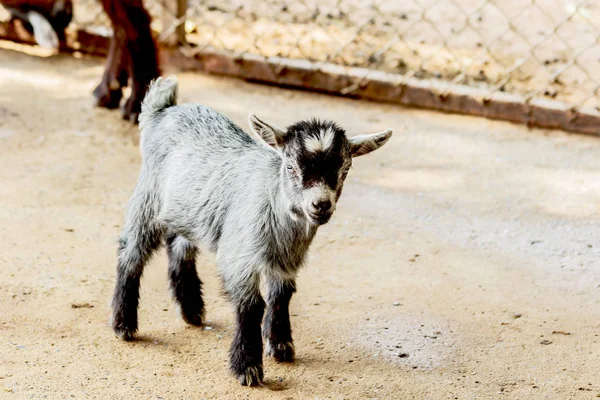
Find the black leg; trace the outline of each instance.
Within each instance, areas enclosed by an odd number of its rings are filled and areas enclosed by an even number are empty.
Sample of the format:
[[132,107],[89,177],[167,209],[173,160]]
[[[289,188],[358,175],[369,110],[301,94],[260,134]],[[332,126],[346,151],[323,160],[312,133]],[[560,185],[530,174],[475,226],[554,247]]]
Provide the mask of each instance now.
[[230,350],[230,368],[232,372],[241,384],[247,386],[252,386],[260,384],[263,378],[262,354],[263,350],[261,334],[261,323],[264,312],[264,302],[260,295],[260,293],[257,289],[252,295],[246,296],[242,300],[238,301],[234,300],[236,315],[236,329],[233,341]]
[[201,326],[203,322],[204,312],[204,304],[201,289],[201,282],[197,274],[195,261],[197,250],[189,241],[180,236],[171,235],[167,239],[167,251],[169,259],[169,276],[172,293],[174,297],[180,305],[183,319],[189,324],[197,326]]
[[289,305],[291,297],[296,290],[295,282],[292,280],[281,280],[271,279],[268,284],[267,310],[263,325],[263,333],[266,343],[266,354],[273,357],[280,362],[290,362],[294,360],[295,354],[291,330],[289,315]]
[[120,239],[118,254],[117,280],[112,303],[112,327],[116,335],[123,340],[131,340],[138,327],[137,311],[139,300],[139,286],[144,266],[160,243],[161,239],[160,231],[151,229],[147,226],[137,226],[125,230]]

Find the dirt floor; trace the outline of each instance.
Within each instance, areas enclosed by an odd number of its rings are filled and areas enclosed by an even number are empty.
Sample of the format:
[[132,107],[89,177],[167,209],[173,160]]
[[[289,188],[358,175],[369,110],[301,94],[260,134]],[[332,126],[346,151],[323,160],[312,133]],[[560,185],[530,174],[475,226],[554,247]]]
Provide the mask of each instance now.
[[182,101],[200,101],[228,115],[246,129],[249,111],[281,125],[314,115],[336,119],[353,134],[392,128],[396,134],[383,150],[356,160],[335,217],[317,234],[308,266],[301,272],[291,311],[298,360],[291,366],[265,360],[266,385],[257,389],[241,388],[227,371],[227,354],[232,332],[232,311],[222,296],[213,255],[203,254],[198,265],[206,290],[208,326],[204,329],[188,328],[179,317],[167,291],[166,260],[163,251],[147,268],[142,284],[139,341],[128,343],[116,340],[108,326],[109,304],[115,276],[116,243],[125,207],[137,177],[140,162],[135,128],[120,120],[118,113],[92,108],[90,93],[102,73],[102,60],[32,56],[33,50],[0,41],[0,398],[99,399],[324,399],[590,399],[600,397],[600,139],[538,130],[480,119],[446,115],[263,86],[195,74],[180,74]]

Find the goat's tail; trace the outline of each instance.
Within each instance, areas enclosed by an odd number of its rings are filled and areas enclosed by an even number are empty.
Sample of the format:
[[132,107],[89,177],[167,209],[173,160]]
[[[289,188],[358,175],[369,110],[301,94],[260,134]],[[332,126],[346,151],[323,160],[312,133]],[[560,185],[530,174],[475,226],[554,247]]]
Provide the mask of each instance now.
[[176,76],[170,76],[166,78],[159,77],[150,83],[148,90],[141,106],[141,113],[139,117],[140,125],[143,125],[145,120],[147,119],[157,112],[177,104],[178,86],[178,82]]

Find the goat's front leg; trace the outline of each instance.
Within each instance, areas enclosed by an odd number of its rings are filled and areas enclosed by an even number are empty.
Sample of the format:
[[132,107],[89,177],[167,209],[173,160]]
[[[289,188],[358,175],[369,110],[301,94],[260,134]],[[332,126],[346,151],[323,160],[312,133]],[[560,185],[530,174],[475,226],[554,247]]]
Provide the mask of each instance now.
[[125,227],[120,235],[118,254],[117,277],[112,303],[112,328],[116,335],[123,340],[131,340],[138,327],[137,311],[139,300],[139,293],[140,281],[145,265],[162,241],[162,231],[154,222],[150,210],[152,209],[151,196],[136,192],[129,203]]
[[296,290],[295,282],[293,279],[283,280],[272,276],[268,281],[267,310],[263,324],[263,336],[266,342],[265,354],[271,356],[277,361],[282,362],[293,362],[295,355],[294,346],[291,331],[291,327],[289,315],[289,305],[291,297]]
[[251,277],[252,282],[245,282],[233,283],[238,279],[233,277],[225,282],[225,288],[233,303],[236,315],[236,324],[234,337],[230,350],[230,369],[241,385],[252,386],[260,384],[263,378],[263,370],[262,355],[263,349],[261,333],[261,324],[264,312],[265,303],[260,294],[258,276]]

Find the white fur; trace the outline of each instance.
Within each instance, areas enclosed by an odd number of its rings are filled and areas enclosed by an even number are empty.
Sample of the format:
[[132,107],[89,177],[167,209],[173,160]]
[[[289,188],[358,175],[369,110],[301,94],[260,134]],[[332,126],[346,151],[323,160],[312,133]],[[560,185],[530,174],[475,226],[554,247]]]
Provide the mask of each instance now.
[[334,137],[334,133],[330,128],[320,131],[316,137],[307,137],[304,144],[307,151],[315,153],[321,151],[325,152],[332,146]]
[[44,16],[35,11],[31,11],[27,13],[27,18],[29,22],[33,28],[34,33],[34,37],[36,41],[41,47],[49,49],[57,49],[59,46],[59,40],[57,35],[50,23]]

